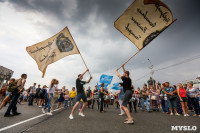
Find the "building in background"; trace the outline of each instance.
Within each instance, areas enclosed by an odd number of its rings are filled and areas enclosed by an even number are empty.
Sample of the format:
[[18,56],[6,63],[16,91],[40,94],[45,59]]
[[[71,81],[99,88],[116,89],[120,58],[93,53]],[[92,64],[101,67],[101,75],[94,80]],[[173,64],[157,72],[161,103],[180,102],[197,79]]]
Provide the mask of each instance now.
[[1,89],[4,83],[8,83],[8,82],[12,76],[14,72],[14,71],[11,70],[2,66],[0,66],[0,89]]

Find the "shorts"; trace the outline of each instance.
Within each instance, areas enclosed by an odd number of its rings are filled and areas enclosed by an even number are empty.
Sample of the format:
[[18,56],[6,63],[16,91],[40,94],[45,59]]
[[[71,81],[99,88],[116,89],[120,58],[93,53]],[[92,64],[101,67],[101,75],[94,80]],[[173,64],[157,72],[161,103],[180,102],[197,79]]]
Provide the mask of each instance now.
[[39,98],[42,99],[44,99],[45,95],[46,94],[39,94]]
[[81,98],[83,101],[83,102],[87,102],[87,98],[85,94],[86,93],[81,93],[77,94],[76,98],[76,102],[80,102]]
[[27,100],[27,96],[23,96],[23,99]]
[[39,98],[39,95],[37,94],[33,97],[35,98]]
[[127,107],[127,105],[132,97],[132,91],[130,90],[126,90],[125,95],[124,93],[124,98],[122,104],[123,106]]
[[188,102],[188,98],[186,97],[181,97],[183,101],[184,102]]
[[168,98],[167,103],[169,108],[173,108],[177,109],[177,106],[176,99],[169,100]]

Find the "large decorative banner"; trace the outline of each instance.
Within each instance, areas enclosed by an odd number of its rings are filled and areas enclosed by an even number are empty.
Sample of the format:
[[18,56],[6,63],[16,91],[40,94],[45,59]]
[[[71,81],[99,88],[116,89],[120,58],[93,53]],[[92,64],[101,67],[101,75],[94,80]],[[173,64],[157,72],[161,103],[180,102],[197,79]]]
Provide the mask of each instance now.
[[46,69],[48,65],[57,61],[60,59],[64,58],[66,56],[74,54],[78,54],[80,53],[69,31],[67,27],[60,31],[59,33],[48,39],[31,46],[27,47],[26,49],[29,54],[36,62],[38,66],[38,68],[43,74],[42,78],[43,77],[44,77],[46,70]]
[[168,7],[162,2],[158,0],[135,0],[125,11],[119,18],[115,21],[114,26],[132,42],[136,45],[139,50],[143,49],[147,44],[148,44],[164,30],[173,22],[173,17],[172,13]]
[[111,84],[113,77],[114,76],[110,76],[108,75],[102,74],[100,78],[99,85],[97,82],[98,88],[99,90],[102,82],[103,84],[104,82],[104,89],[108,87],[109,84]]

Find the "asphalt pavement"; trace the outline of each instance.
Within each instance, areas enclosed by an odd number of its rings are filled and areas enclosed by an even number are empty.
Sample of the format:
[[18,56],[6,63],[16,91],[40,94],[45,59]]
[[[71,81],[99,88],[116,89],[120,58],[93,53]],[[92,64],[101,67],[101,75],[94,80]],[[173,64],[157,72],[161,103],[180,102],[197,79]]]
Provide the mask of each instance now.
[[[4,117],[4,114],[7,108],[8,107],[4,107],[0,112],[0,132],[11,133],[132,133],[130,132],[137,133],[160,133],[179,132],[184,132],[183,131],[171,131],[171,126],[196,126],[198,130],[194,131],[188,131],[188,132],[200,133],[200,118],[191,116],[189,117],[184,117],[183,115],[179,116],[172,116],[165,114],[161,112],[153,112],[149,113],[147,112],[143,112],[138,109],[138,113],[133,112],[131,114],[134,119],[135,123],[134,125],[127,125],[123,123],[127,116],[119,116],[120,111],[115,107],[111,105],[107,108],[105,113],[100,113],[96,108],[93,110],[86,108],[84,112],[86,116],[82,117],[78,115],[78,108],[75,112],[74,116],[74,120],[70,120],[69,117],[71,109],[64,109],[62,108],[54,112],[53,111],[53,116],[43,115],[41,109],[36,105],[32,106],[28,106],[27,103],[24,105],[18,105],[18,112],[21,112],[22,114],[18,116],[8,117]],[[189,114],[193,115],[193,111]],[[2,129],[6,129],[2,131]],[[186,133],[187,131],[184,131]]]

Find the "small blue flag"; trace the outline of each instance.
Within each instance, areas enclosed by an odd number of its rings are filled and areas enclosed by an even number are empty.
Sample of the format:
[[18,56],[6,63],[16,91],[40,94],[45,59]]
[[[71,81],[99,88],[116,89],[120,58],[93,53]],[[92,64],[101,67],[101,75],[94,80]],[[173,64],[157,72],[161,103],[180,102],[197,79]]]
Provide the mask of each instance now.
[[117,90],[119,90],[119,83],[114,83],[112,87],[112,89]]

